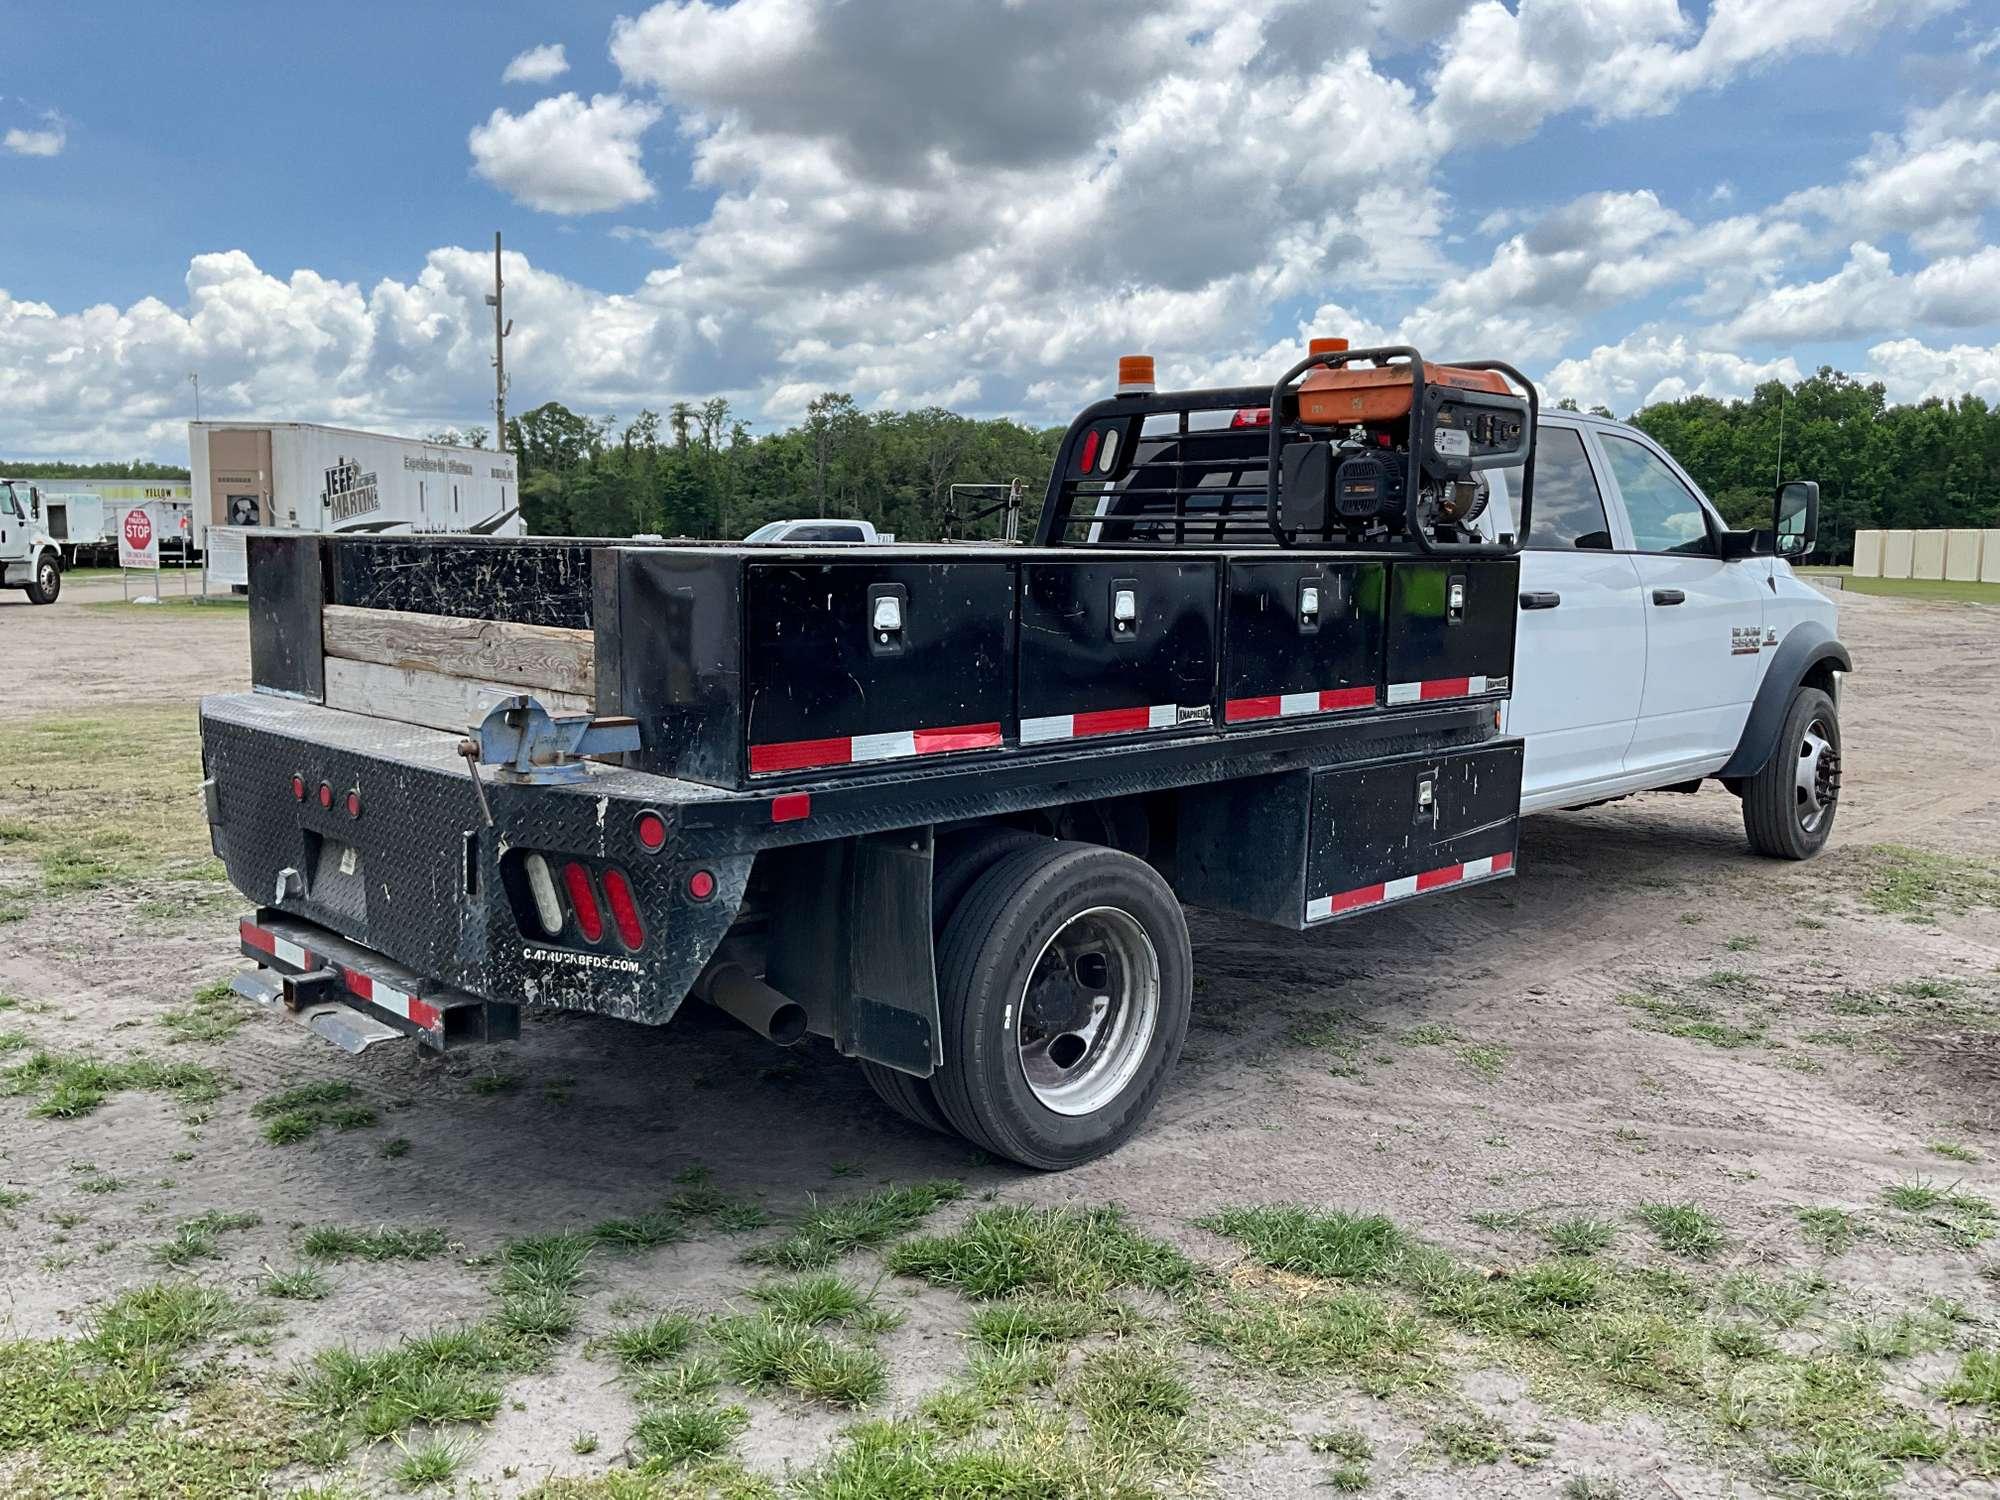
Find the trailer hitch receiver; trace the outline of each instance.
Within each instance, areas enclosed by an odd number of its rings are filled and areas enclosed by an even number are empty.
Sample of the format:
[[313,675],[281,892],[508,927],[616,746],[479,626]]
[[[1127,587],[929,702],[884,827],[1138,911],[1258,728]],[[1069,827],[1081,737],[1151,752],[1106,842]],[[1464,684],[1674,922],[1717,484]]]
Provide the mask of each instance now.
[[460,752],[471,764],[476,779],[478,765],[494,766],[497,779],[516,784],[544,785],[578,782],[589,775],[584,757],[636,751],[642,747],[637,720],[627,717],[596,718],[589,715],[553,715],[531,695],[514,695],[496,704],[460,745]]

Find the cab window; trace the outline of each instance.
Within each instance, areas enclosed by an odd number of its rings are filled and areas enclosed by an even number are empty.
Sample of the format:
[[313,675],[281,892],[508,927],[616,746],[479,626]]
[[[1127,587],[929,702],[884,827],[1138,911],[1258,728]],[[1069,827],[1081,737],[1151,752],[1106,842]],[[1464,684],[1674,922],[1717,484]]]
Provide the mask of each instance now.
[[[1610,550],[1613,545],[1603,499],[1585,451],[1580,434],[1575,428],[1542,425],[1538,429],[1534,460],[1535,471],[1531,526],[1526,546],[1540,550]],[[1521,470],[1507,470],[1509,494],[1519,495]]]
[[1707,517],[1698,499],[1660,458],[1643,445],[1631,439],[1601,431],[1600,438],[1627,512],[1637,551],[1659,553],[1708,554],[1712,549]]
[[859,526],[822,525],[812,526],[795,527],[787,536],[785,540],[795,542],[858,542],[864,539]]

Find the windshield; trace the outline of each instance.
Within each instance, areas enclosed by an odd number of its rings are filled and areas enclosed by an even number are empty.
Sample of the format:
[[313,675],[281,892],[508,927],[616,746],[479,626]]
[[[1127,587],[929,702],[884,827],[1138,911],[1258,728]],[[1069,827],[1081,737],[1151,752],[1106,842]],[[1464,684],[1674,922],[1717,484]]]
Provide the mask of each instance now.
[[776,537],[787,523],[782,521],[773,521],[765,524],[757,528],[745,538],[745,542],[754,542],[767,541]]

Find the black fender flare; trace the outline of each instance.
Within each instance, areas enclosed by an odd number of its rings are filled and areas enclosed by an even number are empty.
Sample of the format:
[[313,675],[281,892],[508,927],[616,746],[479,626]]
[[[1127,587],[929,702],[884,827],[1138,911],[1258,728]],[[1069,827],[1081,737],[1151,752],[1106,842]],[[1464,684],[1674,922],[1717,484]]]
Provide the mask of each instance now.
[[1794,692],[1814,668],[1826,663],[1842,673],[1853,670],[1849,653],[1824,623],[1812,619],[1796,623],[1778,648],[1767,669],[1739,741],[1729,761],[1714,776],[1726,780],[1751,777],[1761,771],[1771,756]]

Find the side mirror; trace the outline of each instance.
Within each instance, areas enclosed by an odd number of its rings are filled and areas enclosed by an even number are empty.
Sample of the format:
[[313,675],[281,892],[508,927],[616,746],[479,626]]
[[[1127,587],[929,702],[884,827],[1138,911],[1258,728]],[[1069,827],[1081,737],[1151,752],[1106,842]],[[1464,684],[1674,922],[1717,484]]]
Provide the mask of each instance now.
[[1782,558],[1797,560],[1810,555],[1816,543],[1819,503],[1819,486],[1814,481],[1796,480],[1778,485],[1774,501],[1773,526],[1776,554]]

